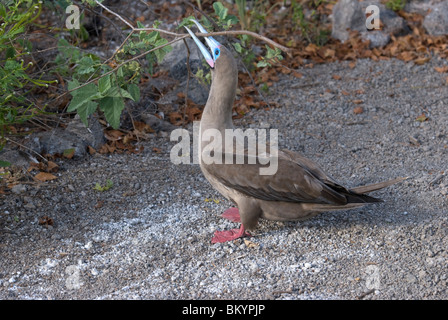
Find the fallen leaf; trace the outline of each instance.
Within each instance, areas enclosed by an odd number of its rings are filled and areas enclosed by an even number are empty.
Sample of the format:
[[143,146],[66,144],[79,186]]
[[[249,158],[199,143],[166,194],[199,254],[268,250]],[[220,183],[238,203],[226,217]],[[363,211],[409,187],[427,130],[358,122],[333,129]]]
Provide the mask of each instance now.
[[336,80],[340,80],[341,78],[341,76],[337,75],[333,75],[332,78]]
[[47,171],[50,172],[56,172],[58,170],[59,166],[55,163],[52,161],[48,161],[47,166]]
[[350,95],[350,93],[344,90],[343,91],[342,89],[341,94],[346,96],[349,95]]
[[423,122],[427,121],[428,119],[424,113],[423,113],[415,119],[416,121]]
[[44,225],[49,226],[47,225],[53,226],[54,224],[54,220],[51,218],[45,215],[45,216],[40,217],[38,220],[38,224],[40,225]]
[[363,102],[363,100],[358,99],[351,101],[355,104],[362,104]]
[[158,154],[160,154],[162,151],[160,148],[154,147],[153,146],[153,151]]
[[90,155],[92,155],[96,153],[96,151],[93,147],[89,146],[88,147],[88,151]]
[[363,108],[361,107],[355,107],[353,110],[353,111],[355,114],[359,114],[363,113]]
[[445,66],[441,67],[434,67],[438,73],[443,73],[448,72],[448,66]]
[[122,138],[124,135],[124,133],[118,130],[112,129],[114,130],[108,130],[104,132],[104,136],[107,140],[112,141],[116,141],[122,139]]
[[57,177],[52,174],[44,172],[39,172],[34,178],[42,182],[45,182],[51,180],[57,179]]
[[249,248],[254,248],[258,246],[258,244],[246,239],[244,239],[244,244]]
[[69,149],[65,149],[63,152],[63,156],[68,159],[69,159],[73,158],[75,151],[75,149],[73,148]]
[[418,65],[422,65],[429,61],[431,59],[428,57],[420,57],[422,58],[418,58],[414,60],[414,64]]

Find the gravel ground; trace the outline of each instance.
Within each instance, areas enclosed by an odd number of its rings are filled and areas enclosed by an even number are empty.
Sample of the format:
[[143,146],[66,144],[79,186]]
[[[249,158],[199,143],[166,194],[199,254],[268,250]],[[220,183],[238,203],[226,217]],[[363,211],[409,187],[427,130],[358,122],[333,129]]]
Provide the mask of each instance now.
[[[326,64],[300,70],[302,78],[283,76],[270,89],[272,97],[281,107],[269,111],[255,110],[235,124],[244,127],[279,128],[279,146],[300,152],[319,163],[333,178],[350,187],[402,176],[410,177],[404,182],[374,193],[386,202],[354,210],[325,213],[304,222],[262,222],[252,238],[221,244],[210,244],[214,230],[237,226],[218,215],[231,204],[211,188],[202,175],[198,165],[172,165],[168,154],[174,143],[169,141],[169,133],[161,133],[144,143],[144,152],[138,155],[94,155],[85,160],[61,162],[57,180],[40,185],[24,185],[8,196],[0,195],[0,299],[358,299],[448,299],[448,218],[447,213],[448,177],[448,151],[447,74],[436,73],[433,68],[448,63],[435,57],[427,64],[420,66],[395,60],[383,61],[359,60],[352,69],[347,62]],[[95,183],[105,184],[107,178],[115,183],[109,191],[100,192],[93,190]],[[46,215],[55,221],[53,226],[39,225],[38,219]],[[422,112],[429,118],[426,122],[415,121]],[[364,109],[359,115],[352,111],[359,105]],[[153,147],[161,148],[161,153],[153,153]]]

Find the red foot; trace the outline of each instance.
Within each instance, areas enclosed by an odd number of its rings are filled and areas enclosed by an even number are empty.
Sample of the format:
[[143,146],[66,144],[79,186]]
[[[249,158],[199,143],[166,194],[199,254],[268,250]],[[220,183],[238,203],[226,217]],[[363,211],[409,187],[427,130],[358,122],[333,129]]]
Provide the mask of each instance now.
[[240,223],[241,221],[239,212],[238,208],[233,207],[224,211],[224,213],[222,213],[222,217],[231,221]]
[[234,240],[238,238],[245,237],[250,237],[251,235],[247,232],[245,230],[243,225],[241,225],[239,229],[234,229],[222,231],[215,231],[214,237],[212,238],[211,242],[214,243],[221,243]]

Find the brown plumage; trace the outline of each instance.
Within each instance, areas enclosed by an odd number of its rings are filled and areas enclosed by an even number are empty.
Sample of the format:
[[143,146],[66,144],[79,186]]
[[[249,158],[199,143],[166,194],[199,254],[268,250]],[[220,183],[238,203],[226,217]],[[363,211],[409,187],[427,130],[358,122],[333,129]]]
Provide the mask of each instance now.
[[[238,221],[238,211],[240,217],[241,225],[240,229],[216,232],[212,242],[222,242],[249,235],[245,230],[255,228],[260,218],[279,221],[298,220],[310,218],[321,212],[356,208],[369,204],[383,201],[365,194],[389,186],[403,180],[403,178],[396,179],[371,185],[348,189],[340,185],[321,170],[317,164],[297,153],[287,150],[278,150],[278,171],[272,175],[259,175],[261,164],[248,164],[246,160],[243,164],[208,164],[201,160],[200,166],[204,175],[214,188],[238,207],[227,211],[222,215],[234,221]],[[218,129],[222,135],[222,145],[225,145],[225,129],[233,129],[232,110],[236,92],[238,75],[237,64],[230,51],[220,45],[220,55],[214,61],[214,67],[212,71],[212,83],[208,99],[200,123],[200,138],[206,129]],[[213,143],[209,141],[202,141],[201,150]],[[200,40],[195,39],[196,43]]]

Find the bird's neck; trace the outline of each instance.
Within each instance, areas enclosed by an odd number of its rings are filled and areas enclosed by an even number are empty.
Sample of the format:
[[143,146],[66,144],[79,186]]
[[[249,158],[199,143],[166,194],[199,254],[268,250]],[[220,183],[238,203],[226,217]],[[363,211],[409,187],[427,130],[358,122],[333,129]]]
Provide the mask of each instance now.
[[232,111],[236,93],[237,81],[237,72],[224,72],[220,74],[216,74],[216,70],[212,78],[212,84],[210,90],[208,99],[201,118],[201,126],[202,130],[211,129],[216,129],[223,132],[226,129],[233,129]]

